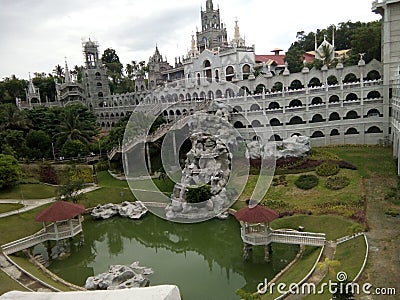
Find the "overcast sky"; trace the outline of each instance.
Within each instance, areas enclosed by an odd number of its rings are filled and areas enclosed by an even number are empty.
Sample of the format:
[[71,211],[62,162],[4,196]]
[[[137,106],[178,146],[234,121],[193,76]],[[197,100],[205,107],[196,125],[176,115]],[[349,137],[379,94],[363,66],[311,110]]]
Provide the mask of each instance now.
[[[169,62],[173,65],[175,56],[185,55],[190,46],[191,34],[196,32],[196,27],[201,28],[200,13],[200,5],[204,8],[207,0],[69,0],[0,0],[0,79],[14,74],[20,78],[28,78],[28,72],[51,72],[57,64],[64,66],[64,56],[70,67],[83,64],[82,41],[87,39],[98,40],[101,55],[106,48],[114,48],[124,65],[133,60],[146,60],[153,54],[156,43],[163,56],[167,56]],[[370,21],[380,19],[379,15],[374,14],[371,10],[372,0],[339,0],[331,1],[309,0],[214,0],[214,8],[220,8],[222,22],[226,24],[229,39],[233,37],[235,17],[239,20],[240,32],[248,45],[256,44],[256,54],[269,54],[273,48],[278,47],[286,51],[295,38],[297,32],[302,30],[307,33],[318,28],[324,28],[331,24],[349,21]]]

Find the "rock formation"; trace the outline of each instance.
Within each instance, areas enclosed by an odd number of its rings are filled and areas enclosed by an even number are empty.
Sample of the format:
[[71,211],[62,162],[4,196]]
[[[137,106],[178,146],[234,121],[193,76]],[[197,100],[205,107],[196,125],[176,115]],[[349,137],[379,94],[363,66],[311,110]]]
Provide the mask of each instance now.
[[141,201],[131,202],[125,201],[120,204],[115,204],[109,203],[101,206],[101,205],[96,206],[92,211],[91,214],[94,218],[101,219],[107,219],[118,214],[123,217],[128,217],[132,219],[138,219],[144,215],[148,211]]

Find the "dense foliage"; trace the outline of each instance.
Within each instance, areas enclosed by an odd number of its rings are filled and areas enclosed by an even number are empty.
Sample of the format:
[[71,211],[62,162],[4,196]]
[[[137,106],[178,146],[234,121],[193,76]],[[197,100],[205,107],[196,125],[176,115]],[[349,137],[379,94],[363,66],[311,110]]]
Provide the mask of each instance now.
[[326,188],[333,190],[338,190],[343,188],[349,185],[350,181],[348,177],[342,176],[334,176],[332,177],[328,177],[325,184]]
[[188,203],[197,203],[205,201],[211,198],[212,194],[211,193],[211,189],[210,185],[201,185],[203,186],[193,187],[188,187],[186,193],[186,199]]
[[12,156],[8,155],[0,154],[0,189],[12,186],[18,183],[20,176],[21,173],[18,164],[17,160]]
[[336,175],[340,170],[339,166],[336,162],[328,161],[326,162],[325,162],[316,167],[316,171],[317,175],[322,176],[329,176]]
[[300,175],[295,182],[295,185],[299,188],[304,190],[308,190],[318,185],[319,180],[317,176],[309,174],[307,175]]

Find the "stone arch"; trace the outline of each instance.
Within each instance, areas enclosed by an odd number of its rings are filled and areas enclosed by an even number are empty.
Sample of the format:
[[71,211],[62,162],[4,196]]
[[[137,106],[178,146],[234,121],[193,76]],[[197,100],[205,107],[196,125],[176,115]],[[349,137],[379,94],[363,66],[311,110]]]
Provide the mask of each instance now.
[[327,77],[327,84],[330,85],[337,85],[339,83],[337,77],[333,75],[331,75]]
[[222,91],[218,89],[216,92],[216,98],[219,99],[217,98],[222,98]]
[[318,87],[322,86],[322,83],[321,83],[319,78],[315,77],[314,77],[309,81],[308,86],[311,87]]
[[208,93],[208,99],[214,100],[214,92],[210,90]]
[[356,128],[352,127],[350,128],[348,128],[345,133],[345,135],[348,135],[359,134],[359,133]]
[[316,105],[323,104],[323,101],[321,97],[314,97],[311,102],[311,105]]
[[332,112],[329,116],[329,121],[332,121],[341,120],[339,113],[335,112]]
[[178,108],[175,113],[177,116],[181,115],[181,112]]
[[183,94],[179,94],[179,101],[184,101],[185,97]]
[[101,82],[97,82],[96,85],[98,87],[102,87],[102,83]]
[[233,98],[235,94],[233,90],[230,88],[228,88],[225,93],[225,98]]
[[245,128],[245,127],[241,121],[236,121],[234,124],[234,128]]
[[367,99],[376,99],[381,98],[381,95],[379,91],[373,90],[375,91],[372,91],[368,92],[367,97]]
[[356,111],[352,110],[348,112],[347,112],[345,117],[343,118],[346,119],[355,119],[359,118],[358,113]]
[[206,98],[206,93],[203,91],[201,91],[200,94],[200,98],[201,100],[205,100]]
[[382,133],[383,131],[377,126],[373,126],[369,127],[365,133],[369,134],[370,133]]
[[251,126],[254,127],[263,127],[263,126],[259,120],[254,120],[251,122]]
[[239,90],[239,96],[244,96],[245,91],[246,93],[246,95],[250,95],[251,93],[248,87],[244,86],[242,86]]
[[241,106],[237,105],[233,107],[233,112],[236,113],[244,111],[243,110]]
[[169,116],[174,116],[175,114],[175,113],[172,109],[170,110],[169,111]]
[[190,93],[187,93],[186,96],[186,100],[189,101],[191,100],[191,96]]
[[295,116],[291,118],[288,124],[289,125],[303,124],[305,123],[302,118],[298,116]]
[[300,80],[296,79],[292,81],[289,87],[290,90],[295,90],[304,88],[304,86]]
[[280,107],[279,103],[277,102],[271,102],[270,104],[269,102],[268,109],[279,109]]
[[233,66],[227,66],[225,70],[226,77],[226,81],[231,82],[233,79],[235,75],[235,71]]
[[358,100],[358,98],[357,94],[353,93],[350,93],[346,95],[345,101],[353,101]]
[[357,77],[354,73],[349,73],[347,74],[346,74],[343,80],[343,83],[352,83],[357,82],[359,81]]
[[289,104],[289,107],[301,107],[303,105],[301,101],[298,99],[293,99],[295,100],[291,100]]
[[274,92],[281,92],[283,89],[283,83],[278,81],[277,83],[276,81],[272,87],[271,91]]
[[260,104],[255,103],[251,105],[250,110],[251,111],[256,111],[261,110],[260,106],[258,105]]
[[340,102],[339,96],[337,95],[331,95],[329,98],[329,103],[336,103]]
[[313,132],[313,135],[312,133],[311,138],[320,138],[325,136],[323,132],[318,130],[318,131]]
[[368,72],[366,79],[369,80],[377,80],[381,79],[381,77],[380,73],[376,70],[372,70]]
[[339,132],[338,129],[332,129],[330,133],[330,136],[336,136],[341,134]]
[[269,141],[281,141],[283,140],[281,136],[277,134],[275,134],[271,136],[268,140]]
[[297,136],[302,136],[302,134],[298,133],[294,133],[290,135],[292,136],[290,137]]
[[251,73],[251,68],[249,64],[244,64],[242,67],[243,80],[244,80],[248,79]]
[[309,122],[312,123],[323,122],[326,120],[324,119],[323,118],[321,114],[316,114],[311,118],[313,119]]
[[192,96],[193,101],[194,100],[198,100],[199,96],[198,96],[197,92],[194,92]]
[[98,96],[99,98],[103,98],[103,92],[98,92]]
[[256,86],[255,93],[257,94],[261,94],[265,89],[266,91],[266,86],[263,84],[259,84]]
[[280,120],[276,118],[272,118],[269,123],[270,123],[271,126],[280,126],[284,125],[279,121]]
[[379,110],[377,109],[370,109],[367,113],[366,117],[379,117],[381,115]]
[[252,141],[261,141],[261,138],[257,135],[256,135],[252,137]]

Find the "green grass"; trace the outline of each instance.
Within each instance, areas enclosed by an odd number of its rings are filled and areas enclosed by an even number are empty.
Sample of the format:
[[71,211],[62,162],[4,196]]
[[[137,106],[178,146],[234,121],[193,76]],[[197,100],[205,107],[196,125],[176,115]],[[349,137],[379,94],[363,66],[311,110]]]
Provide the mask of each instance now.
[[[300,281],[310,272],[316,261],[320,252],[320,248],[307,246],[304,251],[303,255],[286,273],[282,275],[282,277],[277,280],[276,284],[285,283],[288,287],[292,283],[296,283]],[[271,295],[268,290],[266,294],[262,295],[261,299],[265,300],[270,299],[275,299],[279,294],[275,287],[272,291]]]
[[20,203],[0,203],[0,214],[3,213],[20,209],[20,208],[24,207],[24,205]]
[[9,188],[0,190],[0,199],[35,199],[50,198],[56,196],[56,187],[42,184],[22,184]]
[[347,235],[349,227],[357,223],[351,220],[344,217],[333,215],[295,215],[276,219],[270,224],[273,229],[287,228],[294,229],[298,229],[299,226],[303,226],[305,231],[310,232],[325,233],[327,240],[335,240],[339,238]]
[[51,279],[48,275],[44,273],[37,267],[24,257],[12,256],[10,256],[10,260],[11,259],[22,268],[36,277],[50,285],[62,291],[71,291],[71,289],[64,285]]
[[7,275],[7,274],[0,270],[0,295],[1,295],[9,291],[17,290],[20,291],[29,291],[26,289],[14,280]]
[[[334,260],[338,260],[340,262],[340,266],[335,269],[336,273],[342,271],[346,273],[349,281],[352,281],[361,269],[364,259],[366,250],[366,246],[365,241],[363,235],[358,237],[350,240],[338,245],[334,256]],[[310,295],[304,298],[306,299],[331,299],[331,295],[326,287],[323,294],[317,295]],[[317,287],[317,290],[320,290],[322,283],[328,283],[330,279],[333,282],[337,282],[335,274],[327,274],[320,283]]]
[[99,171],[101,172],[97,172],[97,175],[98,185],[104,187],[110,187],[117,188],[115,187],[124,188],[128,188],[128,184],[126,180],[120,180],[116,179],[110,175],[107,171]]
[[94,207],[99,204],[114,203],[120,203],[124,201],[136,201],[130,189],[126,188],[114,187],[101,187],[101,188],[91,192],[85,194],[85,198],[78,203],[83,204],[86,208]]

